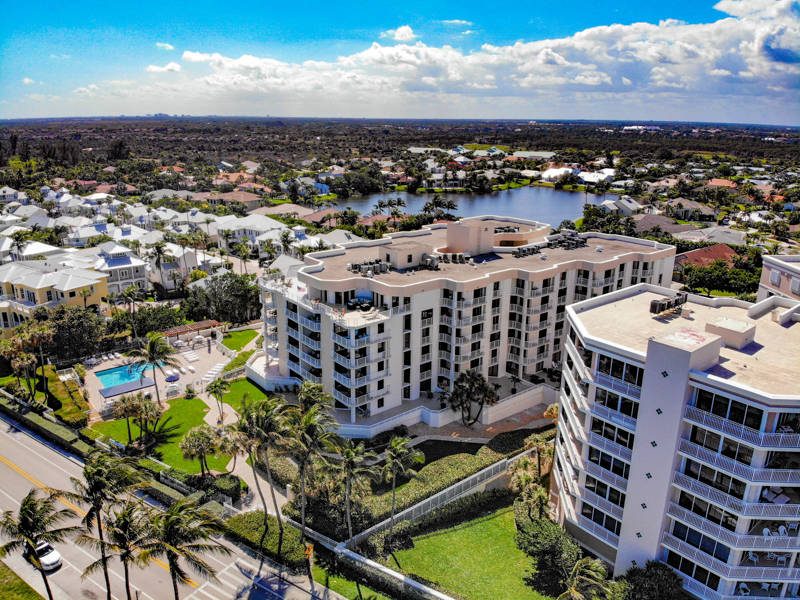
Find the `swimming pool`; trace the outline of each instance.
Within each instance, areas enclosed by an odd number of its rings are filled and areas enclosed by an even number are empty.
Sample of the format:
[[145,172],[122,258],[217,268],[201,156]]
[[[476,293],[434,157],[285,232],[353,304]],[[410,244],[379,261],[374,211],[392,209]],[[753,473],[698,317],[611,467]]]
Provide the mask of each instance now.
[[[140,381],[142,373],[145,370],[143,365],[129,370],[128,366],[124,365],[118,367],[97,372],[94,374],[97,376],[104,388],[110,388],[116,386]],[[144,377],[152,376],[152,368],[148,367]]]

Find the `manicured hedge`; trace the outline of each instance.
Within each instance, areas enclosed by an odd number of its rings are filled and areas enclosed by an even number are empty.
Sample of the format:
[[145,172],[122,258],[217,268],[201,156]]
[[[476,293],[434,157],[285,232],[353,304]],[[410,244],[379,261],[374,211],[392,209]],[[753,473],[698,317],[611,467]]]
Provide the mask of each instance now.
[[155,476],[162,471],[166,470],[168,468],[159,463],[147,458],[142,458],[137,461],[137,465],[142,469],[148,472],[152,475]]
[[249,350],[244,352],[240,352],[234,359],[223,368],[222,372],[225,373],[239,368],[244,366],[247,361],[255,352],[255,350]]
[[213,517],[221,521],[225,520],[227,514],[223,506],[216,502],[212,501],[201,505],[199,509],[204,511],[209,514]]
[[229,518],[225,523],[228,531],[227,537],[243,544],[286,566],[295,572],[305,568],[306,562],[304,547],[299,531],[290,525],[284,524],[284,534],[281,552],[278,552],[279,530],[277,521],[273,516],[268,517],[268,531],[265,537],[263,546],[259,544],[264,528],[264,511],[250,511]]
[[73,380],[62,382],[57,375],[55,367],[48,364],[45,368],[45,375],[48,381],[48,392],[61,406],[55,412],[55,416],[71,427],[80,428],[87,427],[88,419],[84,412],[91,408],[83,397],[81,390],[77,383]]
[[103,437],[103,434],[93,429],[86,427],[77,432],[80,439],[89,444],[94,444],[95,440]]
[[149,495],[157,501],[168,506],[186,498],[184,495],[170,487],[155,481],[150,481],[142,489],[143,492]]
[[198,504],[202,502],[206,494],[202,491],[198,491],[186,497],[186,500],[193,503]]
[[215,478],[211,486],[212,490],[219,492],[232,499],[233,503],[237,501],[242,497],[242,483],[239,477],[233,474],[227,474],[225,475],[221,475]]
[[409,431],[407,425],[398,425],[390,430],[380,433],[375,436],[364,441],[366,448],[378,452],[383,451],[393,437],[409,437]]

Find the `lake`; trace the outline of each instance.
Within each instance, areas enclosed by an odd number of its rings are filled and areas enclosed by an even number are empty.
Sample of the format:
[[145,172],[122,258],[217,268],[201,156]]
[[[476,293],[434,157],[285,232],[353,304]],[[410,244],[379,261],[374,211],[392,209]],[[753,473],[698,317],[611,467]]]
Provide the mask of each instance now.
[[[457,201],[458,209],[454,214],[465,217],[487,215],[519,217],[549,224],[556,228],[564,219],[575,220],[582,217],[584,202],[599,204],[602,200],[601,196],[579,192],[570,192],[558,190],[548,187],[527,186],[519,188],[495,192],[488,194],[450,193],[442,196]],[[363,214],[369,214],[378,200],[392,198],[403,198],[406,203],[405,213],[419,213],[426,202],[433,198],[434,194],[430,193],[409,195],[405,192],[388,192],[343,200],[337,205],[341,208],[349,206]]]

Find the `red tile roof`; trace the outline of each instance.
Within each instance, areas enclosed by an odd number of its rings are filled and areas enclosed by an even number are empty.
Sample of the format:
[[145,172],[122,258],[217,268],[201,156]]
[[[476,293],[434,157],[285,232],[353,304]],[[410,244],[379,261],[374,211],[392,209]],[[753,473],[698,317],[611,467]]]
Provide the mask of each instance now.
[[730,265],[736,255],[735,251],[725,244],[717,244],[677,255],[675,259],[676,263],[682,265],[691,264],[694,266],[707,267],[717,260],[723,260]]

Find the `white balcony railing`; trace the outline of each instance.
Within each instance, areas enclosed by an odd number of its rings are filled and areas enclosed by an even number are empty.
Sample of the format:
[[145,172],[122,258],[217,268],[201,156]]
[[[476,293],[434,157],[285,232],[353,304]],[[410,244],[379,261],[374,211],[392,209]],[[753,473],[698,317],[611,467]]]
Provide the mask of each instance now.
[[304,334],[300,334],[299,338],[302,343],[316,350],[321,350],[321,342],[305,335]]
[[789,483],[796,484],[800,483],[800,469],[782,469],[754,468],[743,464],[714,452],[708,450],[686,439],[680,439],[679,452],[680,452],[734,474],[748,482],[763,483]]
[[767,517],[771,518],[786,517],[796,518],[800,516],[800,504],[785,504],[781,505],[769,503],[747,503],[719,490],[681,473],[675,473],[672,483],[678,487],[746,517]]
[[711,428],[752,444],[762,447],[789,449],[797,450],[800,446],[800,434],[794,433],[765,433],[717,416],[688,405],[684,417],[689,421]]
[[586,379],[589,383],[593,383],[634,398],[639,399],[641,396],[641,387],[636,385],[631,384],[612,376],[602,373],[595,369],[588,369]]

